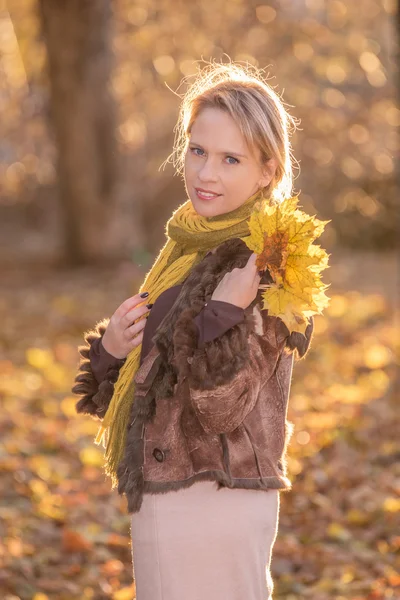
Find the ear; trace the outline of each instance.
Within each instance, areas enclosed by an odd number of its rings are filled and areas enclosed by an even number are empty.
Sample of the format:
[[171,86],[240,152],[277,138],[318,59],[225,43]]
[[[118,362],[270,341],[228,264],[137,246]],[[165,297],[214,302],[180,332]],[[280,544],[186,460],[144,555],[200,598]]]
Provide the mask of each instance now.
[[266,187],[271,181],[275,174],[278,164],[277,159],[272,157],[264,164],[262,172],[262,177],[259,181],[259,187]]

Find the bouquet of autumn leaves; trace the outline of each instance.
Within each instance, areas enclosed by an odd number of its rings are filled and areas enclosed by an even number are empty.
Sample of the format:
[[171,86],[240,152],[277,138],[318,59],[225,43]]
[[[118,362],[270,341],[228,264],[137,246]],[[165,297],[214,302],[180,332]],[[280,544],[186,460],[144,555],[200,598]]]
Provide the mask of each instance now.
[[295,331],[304,334],[310,316],[317,313],[321,314],[324,308],[328,306],[330,299],[324,293],[330,284],[324,284],[321,280],[321,271],[328,267],[329,256],[323,248],[312,243],[322,232],[329,221],[322,221],[305,213],[297,208],[298,196],[293,196],[276,205],[269,205],[265,203],[257,203],[248,221],[250,233],[247,237],[241,238],[252,251],[257,254],[256,264],[260,272],[268,268],[273,283],[259,286],[266,291],[262,294],[263,302],[263,309],[268,309],[268,315],[280,317],[291,333]]

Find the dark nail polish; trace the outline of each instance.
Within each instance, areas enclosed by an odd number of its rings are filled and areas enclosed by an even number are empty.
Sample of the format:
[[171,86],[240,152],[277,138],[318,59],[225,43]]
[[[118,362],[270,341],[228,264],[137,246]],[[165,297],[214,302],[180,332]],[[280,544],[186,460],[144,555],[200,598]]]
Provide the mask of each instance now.
[[149,292],[144,292],[140,294],[140,297],[143,298],[147,297],[149,294]]
[[150,309],[151,309],[154,303],[149,303],[151,304],[146,304],[146,307]]

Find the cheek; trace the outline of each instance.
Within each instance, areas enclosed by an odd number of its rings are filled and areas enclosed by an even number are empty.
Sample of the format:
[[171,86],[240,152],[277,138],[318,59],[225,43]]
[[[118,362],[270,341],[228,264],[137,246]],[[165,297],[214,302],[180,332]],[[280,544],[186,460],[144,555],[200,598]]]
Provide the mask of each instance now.
[[242,170],[237,167],[233,167],[230,169],[228,168],[222,171],[221,178],[229,185],[235,188],[239,189],[246,181],[246,177]]

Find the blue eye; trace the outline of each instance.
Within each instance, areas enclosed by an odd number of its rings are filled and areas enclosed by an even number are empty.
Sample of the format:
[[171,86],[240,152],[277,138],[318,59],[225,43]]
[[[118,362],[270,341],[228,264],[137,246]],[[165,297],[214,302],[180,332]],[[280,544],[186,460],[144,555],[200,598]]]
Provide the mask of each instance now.
[[191,151],[195,153],[194,151],[198,150],[203,151],[201,149],[196,147],[192,147],[191,150]]
[[[192,153],[193,153],[197,156],[200,156],[200,154],[197,154],[196,151],[197,150],[201,151],[199,152],[204,152],[201,148],[195,147],[191,147],[190,149]],[[227,156],[228,159],[231,159],[235,161],[234,163],[227,163],[231,165],[235,164],[238,164],[240,161],[237,159],[231,156]]]

